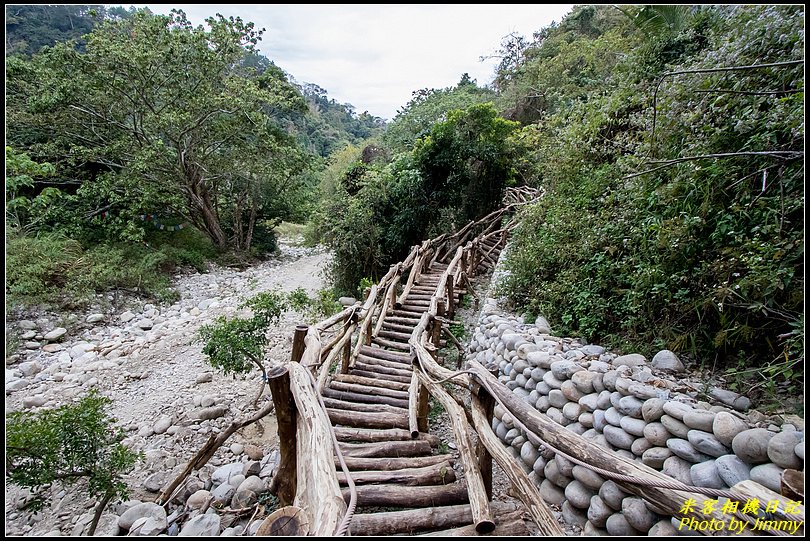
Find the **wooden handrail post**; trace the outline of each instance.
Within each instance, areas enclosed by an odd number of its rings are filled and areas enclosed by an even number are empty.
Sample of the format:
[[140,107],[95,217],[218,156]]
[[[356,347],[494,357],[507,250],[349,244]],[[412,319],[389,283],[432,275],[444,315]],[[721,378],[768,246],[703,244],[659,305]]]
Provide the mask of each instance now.
[[451,276],[446,285],[447,295],[447,315],[448,319],[453,319],[455,312],[455,303],[453,278]]
[[[437,319],[433,318],[430,339],[432,343],[438,350],[441,336],[441,331],[442,323]],[[445,300],[442,298],[437,298],[437,316],[442,318],[445,314]]]
[[292,346],[292,351],[291,358],[292,362],[300,362],[305,348],[305,338],[308,331],[308,326],[304,325],[298,325],[295,329]]
[[417,409],[416,411],[417,425],[419,432],[426,433],[429,431],[429,392],[426,386],[420,384],[417,393]]
[[296,442],[297,410],[290,386],[290,375],[288,369],[283,366],[275,366],[268,374],[268,385],[270,389],[274,404],[278,427],[280,455],[280,464],[271,484],[270,491],[276,495],[283,506],[292,505],[296,495],[297,483],[297,446]]
[[351,358],[351,339],[345,341],[341,355],[342,359],[341,364],[341,373],[344,374],[348,373],[349,365]]
[[[492,500],[492,455],[480,439],[476,448],[476,455],[488,498]],[[474,382],[472,386],[472,392],[477,396],[487,423],[491,426],[492,421],[494,414],[495,401],[494,397],[479,384]],[[493,376],[497,376],[497,371]]]

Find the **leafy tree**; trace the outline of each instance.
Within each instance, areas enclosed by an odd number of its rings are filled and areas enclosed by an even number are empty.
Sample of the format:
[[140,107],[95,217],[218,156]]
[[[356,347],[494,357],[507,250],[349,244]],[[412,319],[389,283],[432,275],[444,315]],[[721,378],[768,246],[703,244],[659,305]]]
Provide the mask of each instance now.
[[442,89],[421,89],[413,92],[413,97],[407,104],[398,111],[396,116],[386,130],[383,137],[383,141],[391,150],[394,154],[411,150],[416,141],[429,133],[434,123],[446,120],[450,110],[464,109],[472,105],[486,102],[493,99],[494,94],[490,89],[479,87],[465,72],[456,86]]
[[6,175],[5,179],[6,193],[6,214],[7,224],[14,227],[37,225],[31,222],[32,216],[41,216],[45,209],[61,194],[57,188],[46,188],[34,197],[27,197],[24,192],[30,192],[34,188],[35,178],[48,177],[55,173],[55,169],[52,164],[46,162],[41,164],[32,161],[27,154],[14,151],[11,147],[6,146],[5,150],[6,162]]
[[64,163],[81,164],[91,178],[83,184],[74,202],[91,218],[109,210],[132,223],[140,214],[161,212],[192,222],[220,248],[250,249],[256,221],[273,215],[275,200],[301,184],[298,174],[307,162],[304,154],[275,120],[279,114],[303,109],[304,101],[279,69],[265,69],[261,74],[244,63],[263,33],[239,18],[208,18],[208,29],[193,27],[183,12],[175,11],[167,17],[138,10],[131,18],[105,21],[86,37],[86,52],[77,51],[70,43],[58,44],[35,57],[33,70],[17,70],[34,84],[14,83],[29,92],[27,99],[41,126],[51,127],[47,143],[38,146],[40,152]]
[[253,403],[255,407],[260,398],[267,380],[266,370],[262,361],[267,340],[266,332],[271,324],[278,323],[282,313],[288,306],[288,301],[282,294],[274,292],[263,292],[245,301],[240,307],[252,309],[253,315],[248,319],[220,316],[213,325],[206,325],[200,328],[198,340],[203,343],[203,352],[212,366],[221,369],[225,373],[248,373],[254,365],[262,372],[262,381],[259,391]]
[[11,483],[34,490],[32,505],[39,509],[48,499],[47,490],[54,482],[73,483],[82,479],[87,481],[87,490],[91,497],[100,498],[88,534],[93,535],[104,508],[111,500],[127,498],[128,490],[121,477],[132,468],[139,455],[129,450],[121,443],[124,437],[122,430],[114,425],[115,420],[104,411],[111,401],[101,395],[94,389],[76,404],[35,412],[12,412],[6,416],[6,457],[7,475]]

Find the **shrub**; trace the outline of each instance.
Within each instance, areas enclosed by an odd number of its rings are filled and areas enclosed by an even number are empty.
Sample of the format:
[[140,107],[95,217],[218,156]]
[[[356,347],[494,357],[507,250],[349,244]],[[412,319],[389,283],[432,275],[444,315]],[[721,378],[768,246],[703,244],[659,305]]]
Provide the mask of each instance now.
[[115,420],[104,411],[111,401],[93,389],[76,404],[35,412],[12,412],[6,416],[6,457],[7,475],[11,483],[33,490],[32,506],[39,509],[48,499],[47,489],[55,482],[72,483],[85,478],[89,495],[100,499],[88,534],[93,534],[103,510],[110,501],[126,498],[129,490],[121,477],[131,469],[140,456],[128,449],[121,443],[124,437],[123,431],[114,424]]

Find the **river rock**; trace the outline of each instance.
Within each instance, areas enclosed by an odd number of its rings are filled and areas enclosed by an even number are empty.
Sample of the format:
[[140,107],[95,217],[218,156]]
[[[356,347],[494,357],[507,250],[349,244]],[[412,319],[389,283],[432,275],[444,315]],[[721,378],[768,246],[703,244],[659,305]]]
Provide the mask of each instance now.
[[653,398],[646,400],[642,406],[642,418],[649,423],[650,422],[658,421],[664,413],[663,406],[665,402],[664,400],[657,398]]
[[576,402],[569,402],[564,405],[562,409],[563,415],[567,418],[572,421],[576,421],[582,411],[581,406]]
[[200,509],[205,503],[210,498],[211,494],[208,490],[201,489],[193,493],[186,501],[186,506],[192,510],[196,509]]
[[44,339],[51,342],[56,341],[60,339],[67,333],[66,329],[61,327],[57,327],[44,335]]
[[135,505],[123,513],[119,518],[117,523],[119,528],[125,531],[129,531],[136,521],[143,518],[152,518],[155,522],[164,524],[163,529],[166,529],[166,511],[162,506],[149,502]]
[[665,474],[687,484],[691,484],[691,476],[690,472],[692,464],[677,456],[671,456],[664,461],[662,472]]
[[750,471],[750,479],[778,493],[781,493],[781,476],[785,469],[773,463],[767,463],[753,467]]
[[612,406],[610,399],[612,395],[612,391],[604,390],[598,394],[597,403],[597,407],[602,410],[606,410]]
[[706,432],[712,432],[714,421],[717,413],[706,410],[698,409],[694,409],[685,413],[682,420],[689,428],[695,429]]
[[212,490],[211,495],[213,499],[213,503],[217,505],[228,505],[236,492],[236,488],[228,483],[223,483]]
[[628,416],[621,417],[620,424],[621,428],[627,433],[637,437],[643,437],[646,424],[643,420]]
[[37,329],[37,327],[36,323],[30,320],[22,320],[18,322],[18,326],[20,329],[27,330],[33,330]]
[[562,516],[563,520],[568,524],[579,526],[580,528],[584,527],[587,522],[587,517],[585,509],[574,506],[570,500],[565,500],[561,506]]
[[678,532],[669,519],[665,519],[658,522],[650,528],[648,532],[648,536],[653,537],[671,537],[676,536]]
[[548,321],[542,316],[538,316],[535,322],[535,326],[540,334],[551,334],[552,332],[551,328]]
[[230,482],[232,476],[241,475],[245,466],[240,462],[234,462],[219,467],[212,473],[211,479],[214,486]]
[[572,480],[572,477],[563,475],[560,471],[559,466],[556,460],[549,460],[544,471],[546,479],[555,484],[555,485],[564,489]]
[[615,511],[621,511],[622,501],[627,495],[615,482],[608,480],[602,486],[599,490],[599,495],[606,505],[607,505]]
[[601,487],[605,480],[603,477],[588,468],[579,465],[575,465],[572,470],[572,474],[574,478],[587,488],[594,491],[598,491]]
[[565,500],[565,495],[564,490],[552,482],[548,479],[544,479],[540,485],[539,492],[544,501],[550,504],[561,505]]
[[213,374],[210,372],[206,372],[199,374],[195,379],[195,383],[198,384],[206,383],[207,382],[211,382],[213,378]]
[[679,421],[683,422],[683,418],[686,413],[692,411],[693,407],[688,404],[674,400],[669,400],[664,403],[663,407],[665,414],[678,420]]
[[568,402],[562,391],[558,389],[553,389],[549,392],[548,399],[550,405],[556,408],[561,408]]
[[127,323],[135,318],[136,316],[133,312],[129,311],[126,311],[120,315],[119,318],[121,322],[126,323]]
[[725,446],[715,437],[713,433],[699,430],[690,430],[687,435],[688,441],[699,451],[713,457],[718,457],[729,453],[729,449]]
[[796,431],[784,431],[777,434],[769,440],[767,453],[769,459],[775,464],[780,467],[798,470],[802,468],[803,462],[801,458],[796,455],[795,450],[796,446],[803,440],[803,433]]
[[570,482],[565,489],[565,495],[566,499],[570,504],[579,509],[587,509],[590,503],[590,499],[594,495],[594,491],[590,489],[577,480]]
[[681,438],[687,438],[689,428],[681,421],[666,414],[661,417],[660,421],[672,435]]
[[622,513],[630,526],[639,531],[644,532],[648,531],[655,523],[658,519],[656,515],[649,510],[645,504],[644,500],[636,497],[628,497],[623,500],[622,505]]
[[593,495],[590,501],[590,504],[588,508],[587,515],[588,520],[595,526],[603,529],[609,516],[613,515],[613,510],[605,503],[599,495]]
[[206,420],[216,419],[226,414],[229,408],[225,404],[206,408],[204,408],[192,411],[188,416],[193,419]]
[[184,524],[182,529],[177,536],[207,537],[214,536],[219,536],[221,524],[221,519],[219,515],[215,513],[205,514],[195,516]]
[[667,447],[677,456],[691,463],[703,462],[711,459],[712,458],[698,451],[689,441],[678,438],[672,438],[667,441]]
[[605,412],[605,418],[607,422],[615,427],[621,427],[621,422],[622,416],[615,407],[609,407]]
[[128,535],[131,536],[156,536],[167,528],[168,524],[166,518],[161,519],[149,516],[137,519],[130,528]]
[[738,434],[748,429],[748,425],[744,421],[733,414],[721,411],[716,414],[712,427],[712,431],[720,442],[727,446],[731,446],[734,439]]
[[714,462],[716,466],[718,474],[723,481],[727,486],[731,487],[740,482],[751,478],[750,472],[751,470],[750,466],[741,460],[735,455],[729,454],[717,458]]
[[43,405],[48,401],[43,394],[37,394],[32,396],[27,396],[23,398],[23,408],[29,408],[38,407]]
[[652,366],[660,370],[676,373],[684,372],[685,367],[676,354],[668,350],[660,350],[653,358],[651,362]]
[[154,425],[153,430],[155,434],[162,434],[166,432],[172,424],[173,420],[171,416],[163,416],[156,421]]
[[613,359],[612,364],[614,367],[623,366],[633,367],[644,366],[647,364],[647,359],[643,355],[639,354],[629,354],[617,357]]
[[673,455],[672,451],[666,447],[652,447],[643,452],[642,461],[647,466],[660,470],[666,460]]
[[611,536],[624,537],[639,535],[641,533],[633,528],[629,523],[624,515],[620,513],[616,513],[609,517],[606,522],[606,528]]
[[719,473],[715,460],[708,461],[695,464],[690,468],[690,475],[692,482],[695,486],[720,489],[725,487],[724,482]]
[[629,450],[631,449],[634,437],[626,432],[621,428],[610,425],[604,428],[603,433],[607,441],[618,448]]
[[654,446],[644,437],[640,437],[635,439],[631,447],[631,452],[637,457],[642,457],[644,452],[645,452]]
[[747,411],[751,407],[751,403],[750,399],[735,392],[713,386],[708,393],[717,400],[741,412]]
[[585,395],[593,393],[594,389],[593,382],[599,375],[595,373],[587,370],[583,370],[574,373],[571,377],[571,380],[580,392]]
[[584,395],[577,387],[572,380],[569,379],[563,382],[561,386],[561,390],[566,399],[572,402],[577,402]]
[[27,362],[19,363],[18,368],[24,377],[30,377],[42,371],[43,369],[42,365],[36,361],[31,361]]
[[642,419],[642,412],[643,402],[634,396],[625,396],[620,399],[618,408],[620,412],[638,419]]
[[755,428],[741,432],[735,436],[732,442],[732,449],[737,456],[744,461],[750,464],[758,464],[768,461],[768,445],[774,433],[762,428]]
[[531,442],[527,441],[522,444],[520,452],[520,456],[524,463],[530,467],[532,467],[540,455],[540,454],[536,446],[534,446]]

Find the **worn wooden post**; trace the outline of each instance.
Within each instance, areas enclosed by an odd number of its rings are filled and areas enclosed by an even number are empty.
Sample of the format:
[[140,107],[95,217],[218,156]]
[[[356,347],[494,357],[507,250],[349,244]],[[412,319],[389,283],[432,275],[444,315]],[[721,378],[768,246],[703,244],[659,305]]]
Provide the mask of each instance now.
[[300,362],[305,348],[305,338],[308,331],[308,326],[304,325],[298,325],[295,329],[293,340],[291,360],[294,362]]
[[447,295],[447,315],[448,319],[453,319],[455,312],[455,295],[454,291],[453,276],[449,277],[446,285]]
[[[479,467],[488,497],[491,501],[492,497],[492,455],[480,439],[479,439],[476,451],[476,455]],[[495,398],[478,383],[473,383],[472,390],[477,396],[485,418],[491,428],[494,414]],[[497,372],[493,375],[497,377]]]
[[[441,337],[442,322],[433,317],[430,338],[431,343],[438,349]],[[437,298],[437,316],[442,318],[445,314],[445,300],[442,298]]]
[[349,365],[351,358],[351,349],[352,351],[351,338],[345,341],[341,354],[342,358],[341,369],[341,373],[344,374],[348,373]]
[[297,483],[297,449],[296,438],[297,410],[290,386],[290,375],[288,369],[283,366],[275,366],[268,374],[268,384],[273,400],[277,419],[280,453],[280,461],[278,469],[271,484],[270,491],[276,495],[282,505],[291,505],[295,499]]

